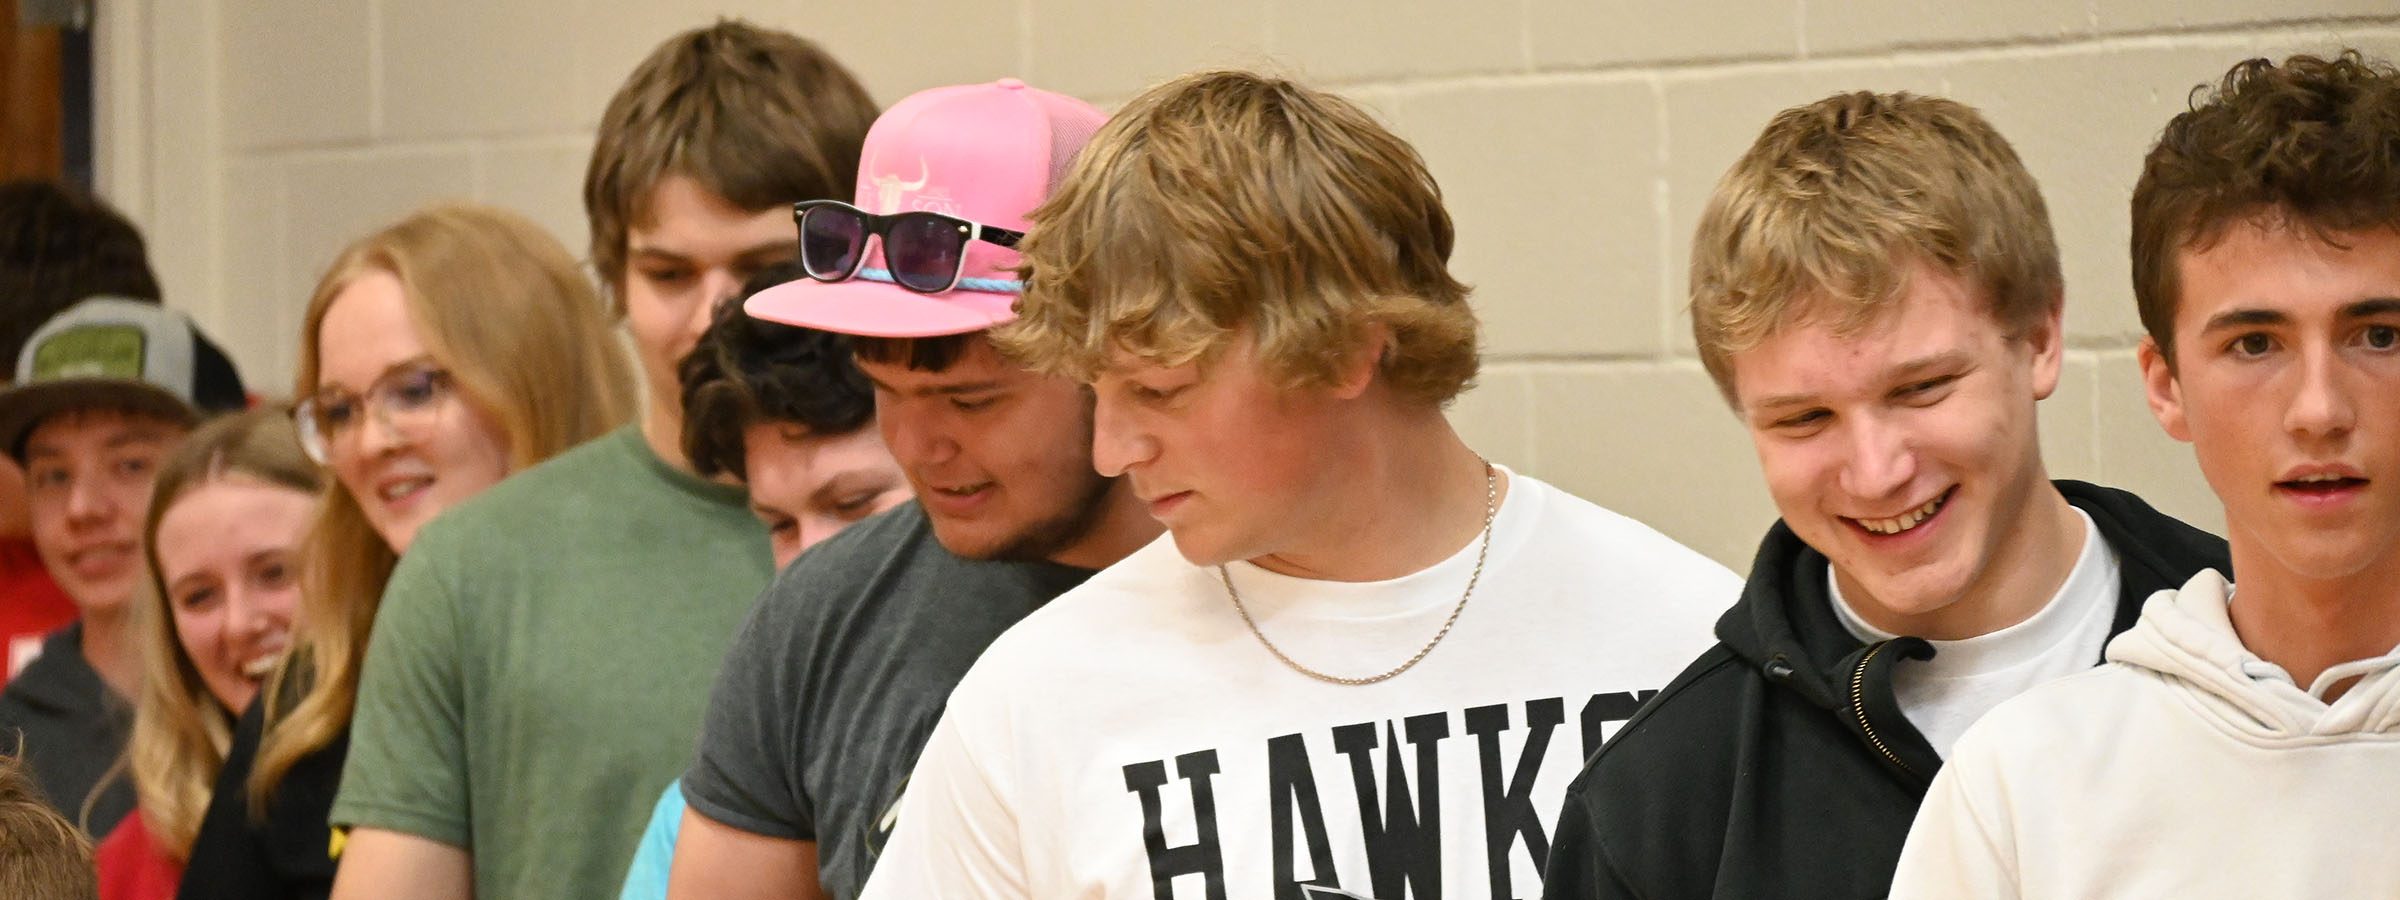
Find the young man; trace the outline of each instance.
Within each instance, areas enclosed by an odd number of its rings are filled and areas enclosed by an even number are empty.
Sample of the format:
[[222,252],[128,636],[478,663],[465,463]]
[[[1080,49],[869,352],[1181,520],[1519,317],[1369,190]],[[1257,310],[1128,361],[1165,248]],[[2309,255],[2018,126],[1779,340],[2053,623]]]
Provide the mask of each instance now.
[[[148,263],[142,239],[133,225],[103,202],[61,182],[44,179],[22,179],[0,184],[0,360],[17,361],[30,333],[57,314],[88,298],[104,296],[156,303],[161,291]],[[47,635],[75,620],[76,607],[45,568],[32,541],[22,470],[12,460],[0,461],[0,685],[36,658]]]
[[2135,295],[2148,334],[2138,352],[2152,409],[2168,434],[2191,443],[2206,479],[2224,504],[2238,593],[2219,569],[2149,598],[2135,627],[2108,645],[2109,666],[2038,688],[1996,709],[1960,740],[1952,764],[1935,780],[1900,861],[1892,897],[2400,897],[2392,810],[2400,801],[2400,473],[2400,147],[2400,71],[2347,53],[2336,59],[2248,60],[2168,126],[2148,158],[2132,202]]
[[242,408],[246,394],[228,358],[182,315],[150,302],[95,297],[54,317],[29,337],[17,363],[15,385],[0,394],[0,445],[25,472],[33,538],[42,561],[75,604],[81,620],[49,636],[40,654],[0,695],[0,748],[14,748],[21,737],[27,766],[52,803],[92,834],[107,834],[135,801],[128,780],[108,777],[129,737],[132,702],[141,680],[132,601],[147,577],[142,535],[157,466],[202,415]]
[[[682,441],[698,475],[739,478],[748,489],[751,512],[767,527],[776,569],[783,569],[804,550],[863,519],[908,501],[911,496],[905,475],[875,429],[873,389],[852,358],[849,339],[836,333],[752,319],[738,300],[728,300],[680,367],[681,395],[686,412]],[[807,276],[795,259],[765,269],[746,286],[745,297]]]
[[[739,479],[748,490],[751,512],[767,527],[775,568],[780,571],[806,550],[863,519],[912,499],[906,478],[874,427],[872,390],[853,358],[847,336],[753,319],[743,310],[743,301],[768,288],[807,277],[796,259],[765,268],[747,283],[742,297],[720,303],[715,319],[679,368],[685,413],[683,447],[696,472],[706,477]],[[628,870],[621,900],[656,900],[667,895],[671,863],[687,804],[679,780],[668,787],[654,808]]]
[[672,37],[639,66],[605,111],[585,188],[595,264],[629,321],[650,401],[638,423],[519,474],[438,519],[417,535],[388,585],[363,671],[350,750],[332,820],[351,827],[333,894],[344,899],[418,897],[591,898],[616,890],[656,793],[683,768],[714,669],[749,603],[771,573],[768,547],[738,488],[694,476],[683,458],[675,365],[692,346],[719,300],[737,291],[752,271],[792,254],[786,203],[833,194],[850,181],[873,106],[854,80],[812,43],[728,21]]
[[1692,244],[1693,332],[1705,365],[1749,432],[1782,519],[1765,536],[1738,604],[1717,624],[1718,641],[1633,719],[1569,790],[1543,892],[1547,898],[1880,897],[1924,788],[1962,729],[1994,704],[2043,680],[2095,666],[2107,637],[2128,626],[2143,596],[2225,561],[2223,542],[2161,514],[2126,492],[2046,477],[2037,436],[2036,404],[2055,389],[2061,368],[2063,295],[2058,256],[2039,189],[2004,139],[1972,108],[1934,97],[1863,93],[1841,94],[1779,114],[1714,189]]
[[1125,482],[1093,471],[1090,395],[1072,380],[1028,372],[995,353],[983,330],[1012,317],[1017,259],[999,228],[1017,232],[1105,117],[1086,103],[1009,81],[922,91],[892,107],[869,133],[855,206],[822,203],[803,210],[803,263],[818,278],[767,290],[747,305],[758,318],[853,334],[887,443],[919,501],[849,529],[796,562],[769,588],[720,672],[695,762],[684,783],[692,807],[677,848],[670,896],[680,898],[857,897],[892,826],[893,806],[950,690],[983,648],[1015,621],[1156,537],[1160,529]]
[[1103,474],[1121,475],[1171,533],[1036,612],[995,642],[957,687],[910,780],[893,834],[865,897],[1303,897],[1305,884],[1370,897],[1508,896],[1536,885],[1559,793],[1587,750],[1706,640],[1706,624],[1736,585],[1725,569],[1641,525],[1488,463],[1453,432],[1442,409],[1476,373],[1476,319],[1446,265],[1453,234],[1434,182],[1413,150],[1348,102],[1284,81],[1229,71],[1186,77],[1138,97],[1093,140],[1023,246],[1031,281],[1001,345],[1035,367],[1092,381],[1097,397],[1094,459]]

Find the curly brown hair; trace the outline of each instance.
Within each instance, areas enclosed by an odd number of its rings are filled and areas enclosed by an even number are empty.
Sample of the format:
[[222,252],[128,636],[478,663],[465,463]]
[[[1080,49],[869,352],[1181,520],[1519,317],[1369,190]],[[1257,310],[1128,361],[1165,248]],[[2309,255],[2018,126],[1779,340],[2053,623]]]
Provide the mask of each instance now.
[[[730,299],[717,306],[710,325],[678,367],[684,416],[682,446],[696,471],[706,478],[723,474],[747,481],[745,433],[752,425],[794,422],[816,435],[837,436],[856,432],[874,425],[873,388],[852,357],[851,336],[752,318],[742,310],[742,299]],[[808,277],[797,259],[771,265],[746,282],[743,299],[774,286]]]
[[2237,224],[2305,228],[2323,240],[2337,241],[2339,233],[2400,228],[2400,72],[2386,62],[2366,60],[2357,50],[2345,50],[2332,59],[2296,54],[2280,65],[2259,57],[2235,64],[2219,82],[2194,87],[2189,110],[2173,118],[2151,151],[2132,197],[2132,269],[2136,300],[2143,326],[2171,366],[2174,360],[2173,323],[2178,304],[2177,257],[2185,250],[2207,248]]

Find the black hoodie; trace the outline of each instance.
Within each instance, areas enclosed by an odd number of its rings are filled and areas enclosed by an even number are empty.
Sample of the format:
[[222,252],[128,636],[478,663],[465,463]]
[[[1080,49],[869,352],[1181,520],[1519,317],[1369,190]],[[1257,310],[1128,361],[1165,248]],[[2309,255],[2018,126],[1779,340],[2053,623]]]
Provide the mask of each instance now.
[[[1548,860],[1543,897],[1553,900],[1589,898],[1865,898],[1885,896],[1907,831],[1941,758],[1898,708],[1890,675],[1900,660],[1931,658],[1931,645],[1908,636],[1864,646],[1837,619],[1827,587],[1827,560],[1778,522],[1762,541],[1742,597],[1716,625],[1719,641],[1650,701],[1593,758],[1568,791]],[[2144,600],[2157,590],[2177,588],[2203,567],[2231,572],[2226,542],[2158,512],[2130,493],[2072,481],[2055,485],[2070,503],[2088,514],[2120,561],[2119,597],[2111,637],[2132,625]]]

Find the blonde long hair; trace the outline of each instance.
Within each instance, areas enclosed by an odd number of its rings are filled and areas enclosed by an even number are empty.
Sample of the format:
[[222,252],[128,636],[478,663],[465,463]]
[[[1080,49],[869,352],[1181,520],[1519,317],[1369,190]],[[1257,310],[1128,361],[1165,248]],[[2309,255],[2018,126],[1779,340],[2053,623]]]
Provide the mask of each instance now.
[[[464,400],[503,426],[513,470],[521,470],[628,421],[638,401],[632,371],[595,287],[561,243],[524,216],[486,205],[448,204],[429,207],[351,245],[338,256],[316,287],[305,318],[296,394],[313,394],[322,370],[318,334],[334,299],[357,277],[370,272],[389,272],[401,282],[415,326],[433,361],[448,369]],[[266,728],[249,786],[251,812],[260,817],[281,778],[302,758],[332,742],[351,722],[361,664],[382,592],[398,557],[369,524],[357,501],[338,480],[327,489],[303,556],[303,610],[294,637],[294,655],[265,689]]]
[[281,407],[265,407],[209,421],[189,435],[159,469],[143,531],[149,574],[148,589],[135,605],[133,619],[143,667],[143,680],[135,701],[135,719],[125,754],[138,800],[137,809],[156,842],[175,859],[187,858],[211,797],[212,788],[225,759],[236,710],[227,710],[209,689],[178,636],[157,551],[156,536],[165,513],[188,494],[212,482],[240,476],[315,497],[324,483],[319,469],[304,454],[292,423]]

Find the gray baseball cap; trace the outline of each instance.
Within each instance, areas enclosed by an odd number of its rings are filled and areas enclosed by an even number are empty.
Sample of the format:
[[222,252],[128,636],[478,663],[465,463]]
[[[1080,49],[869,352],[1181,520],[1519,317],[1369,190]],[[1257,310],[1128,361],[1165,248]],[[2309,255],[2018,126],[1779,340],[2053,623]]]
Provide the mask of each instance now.
[[27,437],[42,421],[63,412],[101,407],[144,413],[191,425],[207,415],[241,409],[248,402],[245,390],[229,358],[184,315],[153,303],[114,297],[95,297],[81,302],[49,319],[28,339],[15,367],[15,384],[0,393],[0,445],[22,464]]

